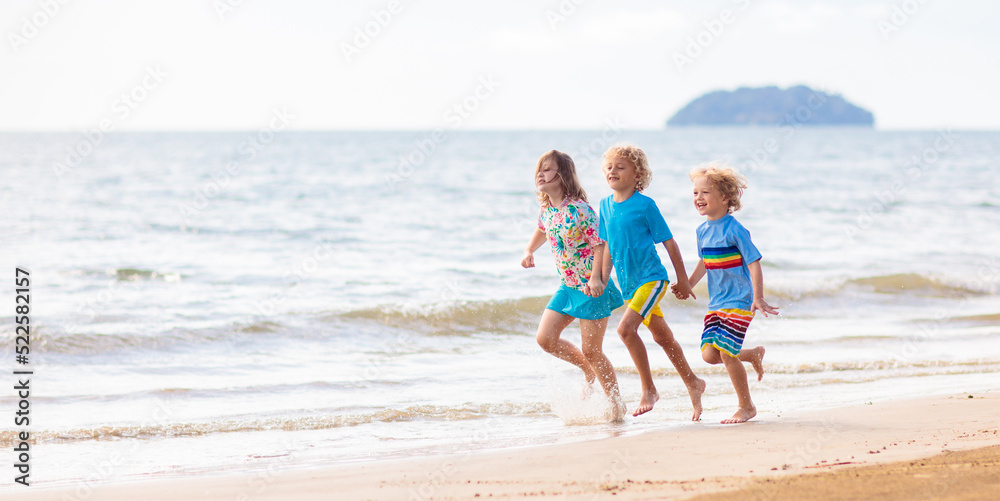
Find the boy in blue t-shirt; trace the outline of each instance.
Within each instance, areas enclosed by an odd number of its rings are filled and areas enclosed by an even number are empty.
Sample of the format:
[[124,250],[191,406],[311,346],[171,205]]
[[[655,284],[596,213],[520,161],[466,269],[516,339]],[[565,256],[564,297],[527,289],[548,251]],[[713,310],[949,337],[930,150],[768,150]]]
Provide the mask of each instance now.
[[649,184],[651,173],[645,153],[638,146],[613,146],[604,155],[603,169],[608,183],[614,193],[600,202],[599,237],[606,242],[603,277],[609,277],[612,266],[616,271],[619,287],[628,306],[618,328],[618,333],[626,346],[635,365],[642,384],[642,397],[632,416],[637,416],[651,410],[658,399],[658,393],[653,382],[647,354],[643,341],[638,335],[639,323],[645,324],[653,335],[653,340],[663,348],[687,387],[694,409],[692,420],[698,421],[702,410],[701,397],[705,389],[705,382],[694,374],[665,320],[658,304],[667,290],[669,277],[656,251],[656,245],[661,242],[668,252],[678,278],[677,287],[684,299],[691,293],[680,251],[654,201],[640,192]]
[[[760,381],[764,375],[763,360],[765,349],[761,346],[750,349],[742,349],[746,331],[756,311],[778,315],[777,307],[771,307],[763,298],[763,281],[760,263],[761,255],[750,239],[750,234],[730,213],[741,208],[740,198],[746,185],[745,180],[732,169],[709,166],[696,168],[688,175],[694,184],[694,205],[699,213],[708,219],[698,227],[697,232],[700,261],[688,280],[691,288],[707,275],[710,300],[708,313],[705,318],[701,344],[703,360],[711,364],[724,363],[738,396],[739,408],[731,418],[721,421],[725,424],[746,422],[757,414],[750,396],[746,371],[741,363],[751,362]],[[680,299],[685,291],[676,286],[673,291]]]

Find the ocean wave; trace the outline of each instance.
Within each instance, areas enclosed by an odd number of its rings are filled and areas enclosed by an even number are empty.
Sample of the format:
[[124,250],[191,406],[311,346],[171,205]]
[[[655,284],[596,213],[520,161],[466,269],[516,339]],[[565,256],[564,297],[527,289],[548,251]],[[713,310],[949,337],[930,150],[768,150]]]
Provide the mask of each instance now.
[[885,294],[909,294],[934,297],[957,298],[968,296],[979,296],[987,293],[965,286],[949,284],[937,278],[911,273],[896,274],[859,278],[849,280],[844,284],[849,286],[869,288],[878,293]]
[[[468,403],[456,405],[414,405],[393,408],[352,410],[319,408],[298,411],[294,414],[265,417],[254,415],[221,416],[205,421],[97,425],[59,430],[34,429],[31,437],[38,443],[58,443],[136,439],[178,438],[241,432],[334,430],[376,423],[390,423],[414,421],[449,422],[490,419],[496,417],[519,417],[532,418],[558,415],[569,424],[592,424],[606,420],[597,407],[570,412],[569,418],[565,409],[555,409],[552,403],[537,402],[519,403]],[[791,364],[768,364],[763,382],[751,381],[754,391],[774,391],[834,384],[861,384],[896,378],[909,380],[924,377],[1000,373],[1000,358],[990,360],[930,361],[886,360]],[[660,386],[664,398],[682,398],[686,392],[673,369],[653,368],[653,376],[677,382]],[[729,380],[722,365],[698,368],[695,372],[702,376],[712,376],[722,380]],[[17,437],[14,431],[0,431],[0,448],[15,446]],[[729,384],[711,384],[707,395],[729,394],[732,390]],[[189,390],[164,388],[163,392],[177,393],[186,398]],[[615,367],[620,374],[635,374],[635,368],[630,367]]]
[[263,334],[269,334],[281,331],[285,326],[279,322],[264,320],[259,320],[208,328],[190,329],[175,328],[167,331],[154,334],[132,333],[72,332],[42,325],[32,329],[32,344],[49,353],[75,355],[92,355],[134,349],[158,350],[180,345],[202,344],[216,342],[228,342],[234,339]]
[[[88,394],[65,396],[32,395],[32,400],[49,404],[81,403],[94,404],[111,404],[144,400],[183,398],[187,400],[228,398],[237,399],[250,399],[265,394],[284,394],[288,392],[318,391],[316,392],[348,390],[363,388],[395,388],[404,386],[410,383],[397,380],[372,378],[363,380],[317,381],[305,383],[283,384],[267,384],[244,386],[228,386],[220,388],[189,388],[169,387],[127,392]],[[0,407],[7,405],[16,405],[18,400],[17,396],[0,396]]]
[[32,344],[48,353],[74,355],[94,355],[119,351],[140,349],[157,350],[184,344],[201,343],[226,340],[233,336],[234,330],[212,329],[185,330],[178,329],[153,335],[126,333],[81,333],[58,331],[47,328],[37,328],[33,330]]
[[237,325],[236,329],[240,332],[253,334],[262,333],[273,333],[279,331],[283,326],[281,323],[273,321],[255,321]]
[[972,315],[968,316],[952,317],[946,319],[947,321],[956,323],[979,324],[1000,324],[1000,313],[994,314]]
[[[334,312],[302,312],[294,314],[297,318],[284,319],[245,317],[215,326],[191,329],[177,328],[157,333],[117,333],[69,332],[59,330],[57,326],[40,326],[33,330],[34,342],[50,353],[74,354],[97,354],[128,349],[161,349],[181,344],[200,344],[230,341],[263,334],[276,334],[292,337],[336,336],[344,324],[373,324],[425,335],[465,336],[481,333],[532,335],[548,300],[548,295],[501,300],[464,301],[412,307],[389,305]],[[847,279],[830,286],[797,292],[768,288],[768,295],[789,302],[810,298],[833,298],[839,296],[855,296],[860,289],[880,294],[914,295],[948,298],[961,298],[988,294],[982,291],[949,283],[936,278],[914,274],[895,274]],[[959,323],[995,323],[1000,321],[1000,314],[949,319]],[[702,309],[705,304],[688,301],[677,301],[668,297],[669,308]],[[158,273],[148,270],[118,269],[122,277],[153,277]],[[318,329],[292,328],[317,320],[328,325]],[[613,319],[618,319],[624,310],[618,309],[613,314]],[[342,324],[331,329],[329,324]],[[799,315],[810,314],[804,310]]]
[[137,281],[160,280],[167,282],[175,282],[180,281],[181,275],[177,273],[159,272],[161,271],[151,270],[131,268],[119,268],[114,271],[115,278],[120,281]]
[[548,301],[548,297],[531,297],[518,299],[493,301],[463,301],[417,308],[387,306],[319,314],[308,312],[294,314],[297,318],[240,318],[214,326],[189,329],[178,327],[162,332],[119,332],[115,333],[70,331],[62,329],[58,324],[47,326],[43,325],[33,328],[33,344],[50,353],[75,355],[79,354],[90,355],[134,349],[159,350],[179,345],[200,345],[217,342],[226,343],[259,335],[280,335],[295,338],[312,338],[337,335],[344,325],[332,328],[328,325],[318,329],[295,327],[314,322],[348,324],[369,323],[426,335],[467,335],[484,332],[518,334],[533,334],[539,317]]
[[[352,320],[372,321],[396,327],[421,330],[444,334],[460,334],[475,331],[503,332],[514,331],[523,332],[525,328],[536,323],[548,300],[548,296],[504,300],[480,301],[463,301],[450,304],[410,308],[387,306],[327,314],[323,318],[327,320]],[[841,296],[855,296],[859,290],[867,290],[878,294],[949,298],[957,299],[972,296],[982,296],[990,293],[972,287],[952,283],[936,277],[909,273],[843,279],[838,282],[827,282],[812,289],[800,290],[784,290],[780,288],[767,288],[767,294],[788,301],[807,298],[829,298]],[[689,308],[704,308],[703,304],[690,301],[676,301],[671,297],[667,297],[671,307]],[[620,315],[623,310],[618,309],[615,314]]]
[[[252,417],[244,418],[238,417],[222,418],[210,421],[127,425],[108,425],[62,430],[33,430],[31,436],[35,443],[61,443],[91,440],[148,439],[190,437],[222,433],[265,431],[306,431],[344,428],[373,423],[387,423],[422,420],[437,421],[458,421],[484,419],[496,416],[521,417],[533,417],[552,414],[548,404],[517,404],[513,403],[471,404],[455,406],[419,405],[402,408],[389,408],[364,412],[331,415],[329,410],[317,409],[308,415],[261,418]],[[3,430],[0,434],[0,447],[8,448],[17,444],[16,432]]]
[[956,283],[945,279],[913,273],[898,273],[900,274],[879,275],[836,280],[825,282],[818,286],[797,290],[787,290],[767,288],[766,293],[770,296],[774,296],[791,301],[802,299],[825,298],[835,298],[839,296],[852,296],[860,292],[871,292],[883,295],[913,296],[952,299],[958,299],[990,295],[989,291],[982,290],[963,284]]
[[[991,374],[1000,373],[1000,360],[970,360],[958,362],[932,361],[880,360],[876,361],[862,361],[794,364],[765,364],[765,373],[762,381],[756,381],[751,368],[747,367],[750,378],[751,390],[755,392],[765,392],[807,388],[817,388],[828,385],[857,385],[869,383],[884,383],[889,380],[895,380],[907,385],[918,385],[921,378],[934,377]],[[651,371],[655,378],[662,398],[683,398],[687,393],[678,374],[671,368],[655,368]],[[731,394],[733,390],[725,368],[720,365],[698,368],[693,371],[701,377],[710,377],[723,384],[709,384],[706,396]],[[615,367],[619,374],[636,374],[634,367]]]
[[528,297],[518,299],[491,301],[465,301],[416,309],[409,309],[390,306],[386,307],[370,308],[326,315],[325,320],[353,320],[370,321],[394,327],[423,331],[427,333],[444,335],[467,334],[477,332],[524,332],[525,328],[532,326],[537,322],[550,297]]
[[[952,361],[893,359],[879,359],[881,360],[837,361],[794,364],[772,364],[765,362],[765,379],[767,374],[785,375],[820,374],[855,372],[880,374],[876,377],[886,377],[886,372],[895,372],[909,376],[948,374],[960,374],[982,372],[1000,372],[1000,360],[985,359]],[[701,375],[728,375],[725,367],[721,364],[711,366],[694,368],[694,373]],[[677,372],[672,368],[652,368],[652,375],[656,377],[679,377]],[[615,368],[617,373],[637,375],[636,369],[630,365]]]

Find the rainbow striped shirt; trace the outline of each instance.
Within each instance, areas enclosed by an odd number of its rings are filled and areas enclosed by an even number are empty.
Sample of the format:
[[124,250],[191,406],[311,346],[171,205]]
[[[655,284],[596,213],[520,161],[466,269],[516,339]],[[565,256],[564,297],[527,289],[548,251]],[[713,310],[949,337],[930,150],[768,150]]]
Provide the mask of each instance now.
[[753,298],[752,286],[747,265],[761,259],[761,255],[750,239],[750,233],[731,215],[727,215],[717,220],[704,222],[697,231],[699,256],[704,260],[710,299],[709,310],[734,309],[750,310]]
[[701,255],[705,262],[705,266],[707,270],[724,269],[739,267],[743,266],[743,258],[737,246],[730,246],[728,247],[719,247],[703,248]]

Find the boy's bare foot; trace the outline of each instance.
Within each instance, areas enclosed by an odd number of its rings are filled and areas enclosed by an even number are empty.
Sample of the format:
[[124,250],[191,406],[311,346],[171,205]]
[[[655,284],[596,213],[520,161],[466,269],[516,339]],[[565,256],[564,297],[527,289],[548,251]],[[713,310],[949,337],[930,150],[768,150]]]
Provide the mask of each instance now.
[[748,409],[740,408],[731,418],[727,419],[721,421],[722,424],[729,424],[742,423],[747,421],[754,417],[757,414],[755,406]]
[[762,380],[764,373],[764,369],[762,361],[764,357],[766,349],[762,346],[759,346],[751,350],[751,356],[750,361],[753,367],[757,374],[758,381]]
[[644,394],[632,415],[635,417],[650,411],[658,400],[658,394],[655,390],[650,393]]
[[692,401],[693,409],[692,421],[699,421],[702,413],[702,407],[701,398],[706,388],[706,382],[702,379],[698,378],[692,387],[688,387],[689,395]]

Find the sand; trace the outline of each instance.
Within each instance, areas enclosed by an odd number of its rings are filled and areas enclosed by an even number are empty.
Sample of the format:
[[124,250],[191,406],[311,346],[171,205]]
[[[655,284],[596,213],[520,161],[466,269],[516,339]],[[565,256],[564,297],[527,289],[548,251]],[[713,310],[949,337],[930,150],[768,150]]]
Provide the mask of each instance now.
[[906,501],[926,499],[973,500],[1000,499],[1000,445],[966,451],[946,452],[931,458],[852,468],[841,468],[816,474],[803,474],[792,476],[759,479],[740,489],[696,496],[691,501],[718,501],[738,499],[813,499],[826,500],[869,499]]
[[664,430],[587,442],[423,458],[338,465],[320,468],[178,477],[99,485],[88,490],[78,487],[5,489],[0,499],[37,500],[217,500],[326,500],[523,499],[679,499],[701,496],[694,499],[993,499],[1000,483],[1000,393],[972,394],[960,394],[785,415],[764,415],[742,425],[722,425],[707,421]]

